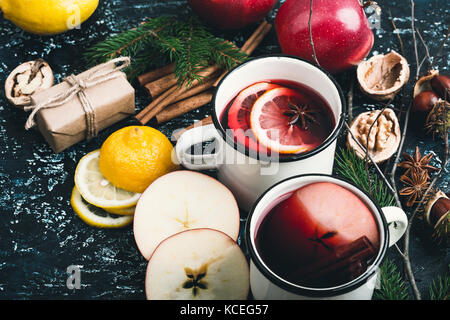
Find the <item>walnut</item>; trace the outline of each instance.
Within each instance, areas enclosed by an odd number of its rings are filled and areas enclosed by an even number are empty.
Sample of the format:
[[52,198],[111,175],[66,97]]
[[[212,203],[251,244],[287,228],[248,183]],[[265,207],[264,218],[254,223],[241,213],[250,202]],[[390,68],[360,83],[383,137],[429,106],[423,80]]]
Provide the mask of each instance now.
[[392,99],[408,81],[410,73],[410,70],[406,59],[395,51],[392,51],[385,55],[382,54],[376,55],[360,63],[357,68],[357,77],[361,90],[367,95],[375,100],[382,101]]
[[[399,123],[394,111],[392,109],[386,108],[380,116],[381,110],[378,110],[366,112],[359,115],[355,118],[350,127],[351,133],[349,131],[347,138],[348,146],[354,149],[360,158],[365,158],[365,153],[358,143],[369,150],[369,154],[375,162],[379,163],[388,159],[396,152],[399,146],[401,136]],[[350,133],[359,141],[356,142]]]
[[30,61],[22,64],[15,68],[8,77],[5,83],[5,94],[8,100],[14,105],[19,107],[29,105],[30,103],[30,96],[37,91],[49,88],[53,85],[54,81],[53,73],[49,65],[43,59],[39,59],[34,61]]

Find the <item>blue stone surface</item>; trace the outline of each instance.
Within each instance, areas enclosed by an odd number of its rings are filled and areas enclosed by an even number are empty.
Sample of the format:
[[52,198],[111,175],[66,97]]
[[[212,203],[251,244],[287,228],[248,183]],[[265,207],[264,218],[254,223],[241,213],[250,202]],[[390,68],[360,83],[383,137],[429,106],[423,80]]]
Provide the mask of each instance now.
[[[70,205],[70,196],[74,183],[74,173],[77,163],[83,155],[98,148],[111,133],[122,127],[137,123],[131,117],[101,132],[98,137],[88,142],[79,143],[59,154],[54,154],[38,131],[23,129],[28,114],[11,106],[5,98],[4,89],[0,90],[0,299],[145,299],[144,286],[146,262],[137,250],[131,226],[118,230],[97,229],[87,225],[75,215]],[[114,0],[103,0],[92,17],[77,30],[50,37],[35,36],[24,32],[0,17],[0,83],[2,87],[7,76],[20,63],[42,57],[52,66],[57,82],[72,73],[76,74],[87,69],[81,58],[84,49],[114,33],[134,27],[146,18],[163,14],[174,15],[188,10],[186,1]],[[400,52],[399,42],[389,19],[388,11],[390,10],[404,44],[406,57],[411,67],[411,81],[392,103],[395,108],[404,110],[411,102],[412,86],[416,70],[411,28],[411,15],[409,1],[393,1],[379,0],[382,10],[380,30],[375,30],[375,43],[370,56],[376,53],[385,53],[393,49]],[[416,219],[411,235],[411,258],[418,285],[426,299],[431,279],[448,272],[449,260],[448,249],[435,246],[422,220]],[[449,26],[450,11],[447,0],[416,0],[415,23],[433,55],[439,49]],[[442,141],[423,136],[410,129],[403,150],[411,154],[417,144],[423,153],[434,152],[433,165],[441,166],[444,150]],[[362,95],[354,79],[354,69],[335,76],[346,95],[353,81],[354,84],[354,114],[383,106]],[[210,105],[157,127],[169,137],[175,129],[182,128],[210,114]],[[254,52],[254,56],[281,52],[273,29],[258,49]],[[241,45],[257,26],[253,25],[237,31],[222,33],[218,29],[214,32]],[[80,266],[80,289],[69,289],[67,285],[68,276],[67,269],[71,266]],[[449,42],[443,48],[441,58],[435,63],[442,73],[449,74]],[[135,85],[137,110],[141,110],[151,101],[143,89]],[[444,192],[448,192],[450,178],[447,169],[438,184]],[[393,247],[388,255],[402,266],[397,252]],[[424,46],[418,41],[419,59],[425,56]],[[269,16],[269,21],[274,18],[281,1]],[[341,136],[340,145],[345,146],[345,139]],[[247,215],[242,212],[242,223]],[[429,66],[425,62],[423,72]],[[245,249],[240,237],[239,243]]]

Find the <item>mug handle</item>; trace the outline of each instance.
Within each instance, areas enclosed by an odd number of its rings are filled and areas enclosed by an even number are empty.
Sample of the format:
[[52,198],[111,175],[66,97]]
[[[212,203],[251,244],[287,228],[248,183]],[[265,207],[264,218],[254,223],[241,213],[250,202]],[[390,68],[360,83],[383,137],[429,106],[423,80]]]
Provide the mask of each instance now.
[[389,248],[393,245],[402,237],[405,232],[408,225],[408,219],[405,213],[401,208],[395,206],[383,207],[382,210],[388,224],[390,241],[389,242]]
[[217,149],[219,144],[217,142],[215,148],[215,153],[209,154],[192,154],[185,152],[194,145],[206,142],[215,139],[219,142],[220,138],[214,125],[209,123],[208,125],[195,127],[184,132],[177,141],[175,148],[176,155],[180,163],[186,168],[192,170],[201,170],[218,169],[218,163],[217,158],[219,153]]

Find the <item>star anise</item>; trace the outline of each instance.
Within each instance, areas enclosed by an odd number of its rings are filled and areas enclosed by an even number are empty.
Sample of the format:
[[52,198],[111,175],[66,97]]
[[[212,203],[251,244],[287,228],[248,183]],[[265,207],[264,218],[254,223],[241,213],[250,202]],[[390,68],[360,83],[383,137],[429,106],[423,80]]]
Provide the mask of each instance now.
[[405,152],[402,154],[405,160],[399,163],[398,166],[406,169],[405,175],[408,175],[410,173],[411,169],[415,169],[421,171],[425,171],[426,177],[428,180],[430,171],[438,171],[439,169],[429,164],[434,154],[430,153],[424,156],[421,155],[420,151],[418,146],[416,146],[415,152],[413,157]]
[[399,191],[399,195],[407,197],[406,205],[409,207],[413,206],[417,202],[422,202],[422,198],[425,192],[428,188],[430,184],[428,180],[427,171],[425,170],[419,170],[416,168],[411,168],[408,175],[405,174],[400,177],[400,181],[407,185],[407,186],[403,188]]
[[323,246],[326,249],[330,251],[333,251],[333,248],[328,245],[324,242],[324,240],[329,239],[335,236],[338,232],[336,231],[330,231],[325,233],[321,236],[319,238],[317,227],[315,230],[314,237],[308,239],[311,241]]
[[300,105],[292,102],[292,101],[289,97],[288,104],[289,110],[282,113],[290,118],[289,125],[293,125],[300,122],[300,127],[307,130],[307,120],[316,124],[319,124],[318,120],[313,115],[321,111],[312,108],[308,105]]

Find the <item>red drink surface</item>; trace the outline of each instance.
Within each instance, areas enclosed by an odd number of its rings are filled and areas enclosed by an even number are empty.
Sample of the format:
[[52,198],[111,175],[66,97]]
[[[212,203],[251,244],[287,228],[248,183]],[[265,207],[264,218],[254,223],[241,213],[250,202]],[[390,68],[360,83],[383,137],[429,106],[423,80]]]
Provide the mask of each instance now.
[[[298,269],[310,265],[319,260],[329,257],[335,250],[356,240],[363,236],[367,237],[377,252],[379,245],[379,233],[377,224],[372,213],[362,201],[354,194],[345,188],[329,182],[311,183],[297,190],[270,210],[263,219],[257,231],[255,239],[256,247],[262,259],[270,269],[286,280],[302,285],[302,281],[307,279],[299,279],[292,276]],[[317,284],[317,287],[329,286],[341,284],[338,278],[332,280],[327,284]]]
[[[281,80],[266,80],[254,84],[242,90],[237,96],[232,99],[223,112],[220,117],[221,126],[227,131],[229,137],[233,139],[239,145],[253,152],[278,153],[278,150],[271,150],[269,146],[261,145],[251,128],[250,119],[250,112],[255,101],[265,93],[264,89],[270,90],[274,87],[284,87],[296,91],[301,98],[301,104],[306,105],[317,110],[313,115],[317,122],[307,121],[307,127],[302,127],[300,119],[296,124],[288,125],[292,117],[285,115],[278,115],[276,121],[271,122],[280,128],[280,134],[282,138],[286,137],[288,132],[294,130],[301,140],[303,145],[308,145],[309,151],[321,145],[331,133],[335,126],[335,119],[331,108],[325,99],[317,92],[313,89],[305,85],[293,81]],[[263,83],[270,84],[268,88],[261,87],[250,94],[243,99],[239,94],[250,88]],[[283,101],[276,101],[283,110],[289,110],[287,106],[283,105]],[[236,111],[236,100],[241,110]],[[287,153],[279,152],[280,158]],[[270,113],[267,118],[271,119]],[[284,126],[279,126],[281,122]],[[268,125],[270,128],[270,120]]]

